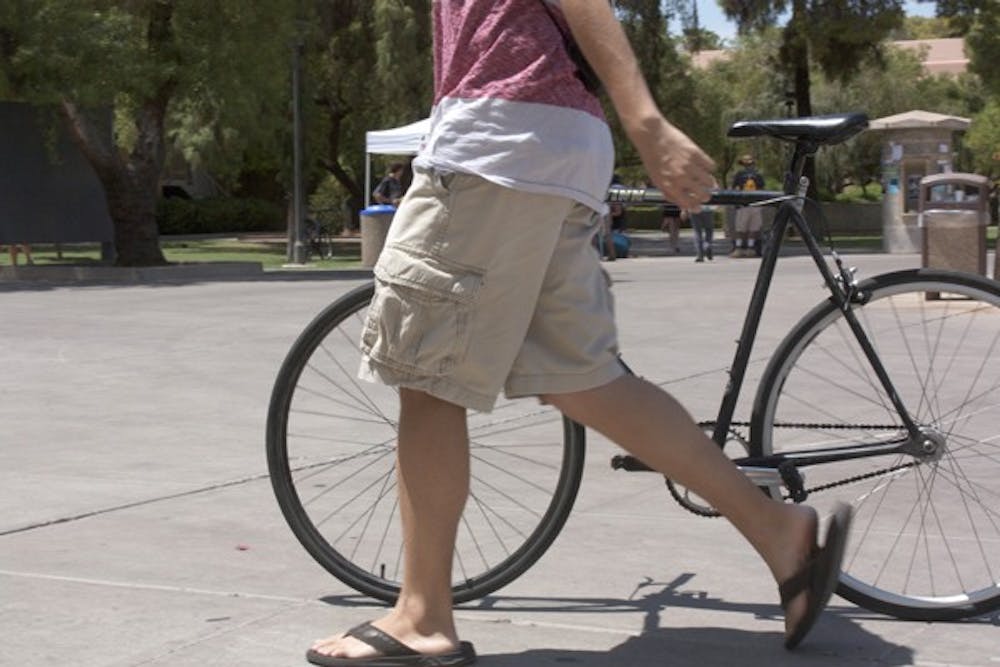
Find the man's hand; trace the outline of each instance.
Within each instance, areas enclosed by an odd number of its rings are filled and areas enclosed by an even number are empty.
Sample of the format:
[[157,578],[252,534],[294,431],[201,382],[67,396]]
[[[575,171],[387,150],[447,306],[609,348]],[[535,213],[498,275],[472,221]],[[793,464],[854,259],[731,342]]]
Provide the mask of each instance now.
[[650,179],[663,193],[666,199],[684,209],[699,211],[702,204],[709,200],[711,190],[717,187],[713,174],[716,164],[687,136],[658,114],[656,118],[649,119],[636,128],[631,128],[629,135],[639,153]]
[[627,38],[608,3],[589,0],[563,0],[561,7],[577,43],[602,82],[631,141],[636,147],[651,179],[670,202],[697,212],[709,197],[709,191],[715,186],[713,161],[689,138],[665,119],[652,98]]

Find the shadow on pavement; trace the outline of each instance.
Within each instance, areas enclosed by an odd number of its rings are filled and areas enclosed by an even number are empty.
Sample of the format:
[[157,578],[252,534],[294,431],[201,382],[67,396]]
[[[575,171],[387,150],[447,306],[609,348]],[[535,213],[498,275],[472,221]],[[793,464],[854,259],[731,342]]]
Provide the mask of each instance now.
[[[668,582],[658,582],[646,577],[628,598],[491,596],[458,606],[461,613],[474,615],[476,611],[527,613],[536,621],[539,613],[619,614],[625,612],[643,613],[642,632],[607,651],[559,649],[535,649],[517,653],[481,655],[478,664],[494,667],[510,665],[571,665],[613,667],[654,667],[686,665],[705,667],[808,665],[849,665],[854,664],[913,665],[913,649],[884,640],[864,629],[855,619],[875,616],[863,609],[829,610],[819,621],[811,636],[794,653],[784,650],[782,634],[714,627],[661,628],[661,617],[673,607],[750,614],[757,618],[780,620],[783,616],[778,604],[735,603],[711,597],[707,592],[680,588],[695,578],[693,573],[685,573]],[[370,606],[371,600],[362,596],[329,596],[322,601],[339,606]],[[588,620],[589,625],[600,625],[600,621]]]
[[535,649],[517,653],[482,655],[477,663],[487,667],[563,665],[574,665],[584,667],[724,667],[778,667],[796,665],[868,665],[901,666],[914,664],[914,653],[910,648],[884,641],[849,621],[838,621],[839,626],[823,634],[836,636],[837,640],[809,638],[793,652],[783,650],[781,633],[763,633],[714,627],[701,627],[658,629],[630,638],[607,651],[544,649]]

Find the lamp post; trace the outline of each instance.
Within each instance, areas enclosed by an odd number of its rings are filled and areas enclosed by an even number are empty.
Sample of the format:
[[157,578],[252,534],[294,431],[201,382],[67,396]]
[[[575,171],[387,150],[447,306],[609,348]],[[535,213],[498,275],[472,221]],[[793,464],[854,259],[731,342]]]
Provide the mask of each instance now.
[[302,98],[302,57],[304,50],[303,25],[297,21],[297,33],[292,55],[292,105],[293,127],[293,180],[291,232],[288,259],[295,264],[305,264],[308,260],[307,246],[304,240],[304,223],[305,213],[304,208],[303,157]]

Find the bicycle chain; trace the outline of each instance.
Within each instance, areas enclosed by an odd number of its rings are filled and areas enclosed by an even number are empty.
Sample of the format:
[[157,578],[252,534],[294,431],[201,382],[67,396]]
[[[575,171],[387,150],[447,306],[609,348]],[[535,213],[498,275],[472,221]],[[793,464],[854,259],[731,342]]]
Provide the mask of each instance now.
[[[901,430],[901,425],[867,424],[799,423],[775,423],[774,428],[795,428],[809,430],[863,430],[867,431],[884,430]],[[919,462],[910,462],[877,470],[806,489],[807,495],[869,479],[874,478],[916,466]],[[739,438],[743,438],[742,434],[735,430],[736,427],[749,427],[751,422],[741,421],[733,421],[730,425],[732,434]],[[698,423],[703,427],[714,426],[715,422],[710,421]],[[719,516],[700,513],[685,505],[688,510],[701,516]],[[787,495],[783,499],[788,500],[792,497]]]
[[[878,470],[837,481],[810,488],[805,490],[807,495],[839,486],[846,485],[863,480],[877,477],[897,471],[917,466],[918,462],[913,461],[911,462]],[[787,495],[783,499],[788,500],[792,497]]]

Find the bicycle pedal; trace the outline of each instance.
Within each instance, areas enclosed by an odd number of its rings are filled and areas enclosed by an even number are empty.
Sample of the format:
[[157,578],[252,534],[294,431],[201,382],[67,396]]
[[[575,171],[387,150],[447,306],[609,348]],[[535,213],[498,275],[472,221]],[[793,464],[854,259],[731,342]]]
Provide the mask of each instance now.
[[617,470],[623,470],[628,472],[645,471],[653,471],[653,469],[635,457],[628,455],[617,455],[612,457],[611,464],[612,469]]
[[802,503],[807,499],[808,493],[805,487],[804,478],[793,462],[786,460],[779,464],[777,468],[779,474],[785,486],[789,492],[789,498],[796,503]]

